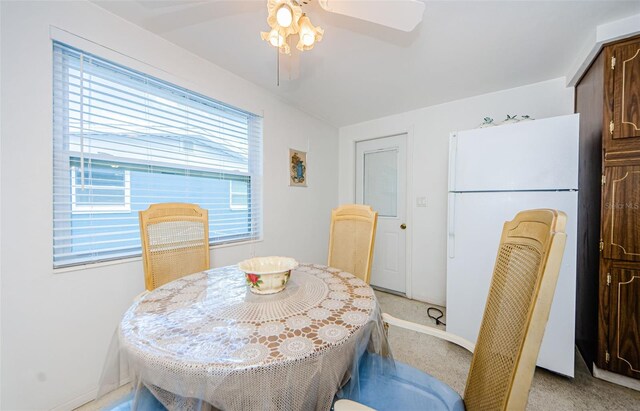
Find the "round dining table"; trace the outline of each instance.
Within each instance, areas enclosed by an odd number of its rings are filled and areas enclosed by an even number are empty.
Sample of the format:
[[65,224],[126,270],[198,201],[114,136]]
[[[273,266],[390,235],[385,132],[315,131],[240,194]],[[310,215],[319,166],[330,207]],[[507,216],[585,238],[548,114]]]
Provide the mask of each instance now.
[[302,264],[292,271],[289,282],[283,291],[270,295],[253,294],[247,285],[244,273],[235,266],[224,267],[190,275],[174,281],[152,291],[131,306],[121,322],[119,332],[120,346],[133,372],[134,388],[147,389],[168,409],[273,410],[329,410],[335,394],[354,372],[358,357],[366,349],[380,351],[386,342],[379,308],[371,286],[349,273],[322,265]]

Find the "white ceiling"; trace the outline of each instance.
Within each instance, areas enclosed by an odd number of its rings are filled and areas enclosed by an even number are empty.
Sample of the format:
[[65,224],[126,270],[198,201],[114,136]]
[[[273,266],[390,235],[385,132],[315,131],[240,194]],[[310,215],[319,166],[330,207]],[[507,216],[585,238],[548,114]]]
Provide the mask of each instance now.
[[[280,85],[276,86],[276,50],[260,39],[259,32],[266,31],[266,1],[240,0],[231,1],[171,0],[120,1],[93,0],[96,4],[236,74],[277,94],[290,103],[336,126],[342,126],[413,109],[559,77],[565,76],[598,25],[640,13],[640,1],[427,1],[423,22],[411,33],[404,33],[374,24],[324,11],[314,2],[304,8],[313,23],[325,29],[325,38],[312,49],[299,55],[299,78],[290,81],[281,74]],[[281,57],[281,65],[287,65],[286,57]]]

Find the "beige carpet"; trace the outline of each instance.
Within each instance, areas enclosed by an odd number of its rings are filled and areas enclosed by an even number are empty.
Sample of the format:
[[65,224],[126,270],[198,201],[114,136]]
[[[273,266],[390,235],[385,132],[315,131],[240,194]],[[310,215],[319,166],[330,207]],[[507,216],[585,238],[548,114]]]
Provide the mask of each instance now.
[[[527,411],[536,411],[587,410],[591,411],[608,410],[640,410],[640,392],[612,384],[592,377],[580,356],[576,354],[576,374],[574,379],[563,377],[541,369],[537,369],[530,394]],[[395,327],[390,327],[389,338],[394,358],[428,373],[446,383],[462,395],[472,354],[453,344],[425,335]],[[375,291],[383,311],[396,317],[423,324],[434,326],[434,321],[428,318],[426,311],[429,305],[390,294]]]

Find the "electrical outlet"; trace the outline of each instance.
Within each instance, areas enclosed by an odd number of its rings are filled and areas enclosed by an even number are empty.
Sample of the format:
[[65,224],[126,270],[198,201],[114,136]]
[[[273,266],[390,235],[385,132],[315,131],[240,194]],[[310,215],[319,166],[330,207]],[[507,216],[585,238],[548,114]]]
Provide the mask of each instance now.
[[416,200],[416,206],[419,207],[425,207],[427,206],[427,202],[426,197],[417,197]]

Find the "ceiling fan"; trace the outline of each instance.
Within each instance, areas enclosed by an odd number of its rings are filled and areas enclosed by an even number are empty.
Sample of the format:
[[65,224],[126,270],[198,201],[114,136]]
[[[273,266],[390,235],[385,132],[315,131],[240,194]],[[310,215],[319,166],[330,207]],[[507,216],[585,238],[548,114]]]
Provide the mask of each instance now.
[[[324,33],[322,28],[313,26],[311,20],[314,16],[309,14],[325,11],[405,32],[412,32],[422,20],[425,8],[424,0],[232,0],[169,0],[157,1],[141,0],[137,2],[144,7],[153,9],[156,16],[148,21],[149,27],[159,32],[168,31],[193,24],[203,23],[212,19],[240,13],[254,12],[266,6],[269,13],[267,20],[269,31],[262,33],[262,38],[279,49],[279,53],[287,57],[282,60],[284,72],[290,80],[297,79],[299,71],[299,52],[312,49],[317,41],[321,40]],[[321,8],[311,7],[311,2],[316,2]]]
[[[296,49],[302,52],[313,48],[315,44],[323,39],[324,29],[313,25],[303,9],[312,0],[267,0],[267,7],[268,15],[267,20],[270,30],[261,33],[261,38],[279,50],[279,54],[291,55],[292,42],[297,38]],[[374,23],[398,30],[409,32],[413,30],[422,19],[425,5],[422,1],[416,0],[317,0],[320,7],[326,11]],[[285,67],[290,79],[296,78],[299,73],[297,55],[294,62],[291,58]],[[277,65],[277,83],[279,86],[280,74],[280,60],[278,56]]]
[[[268,0],[137,0],[138,4],[145,9],[153,10],[153,16],[147,19],[145,26],[155,32],[166,32],[221,17],[258,10],[264,7]],[[406,32],[412,31],[422,19],[425,7],[425,0],[295,0],[295,3],[304,8],[314,1],[325,11],[350,17]],[[98,4],[105,0],[93,0]]]
[[[261,33],[262,39],[277,47],[281,53],[289,55],[291,50],[289,36],[297,36],[298,40],[296,48],[301,51],[309,50],[313,48],[316,42],[322,40],[324,32],[322,28],[313,26],[310,19],[303,10],[303,6],[307,5],[311,0],[267,0],[268,17],[267,22],[271,29],[270,31]],[[319,5],[326,11],[375,23],[399,30],[406,31],[412,31],[421,20],[425,6],[423,2],[416,0],[318,0]]]

